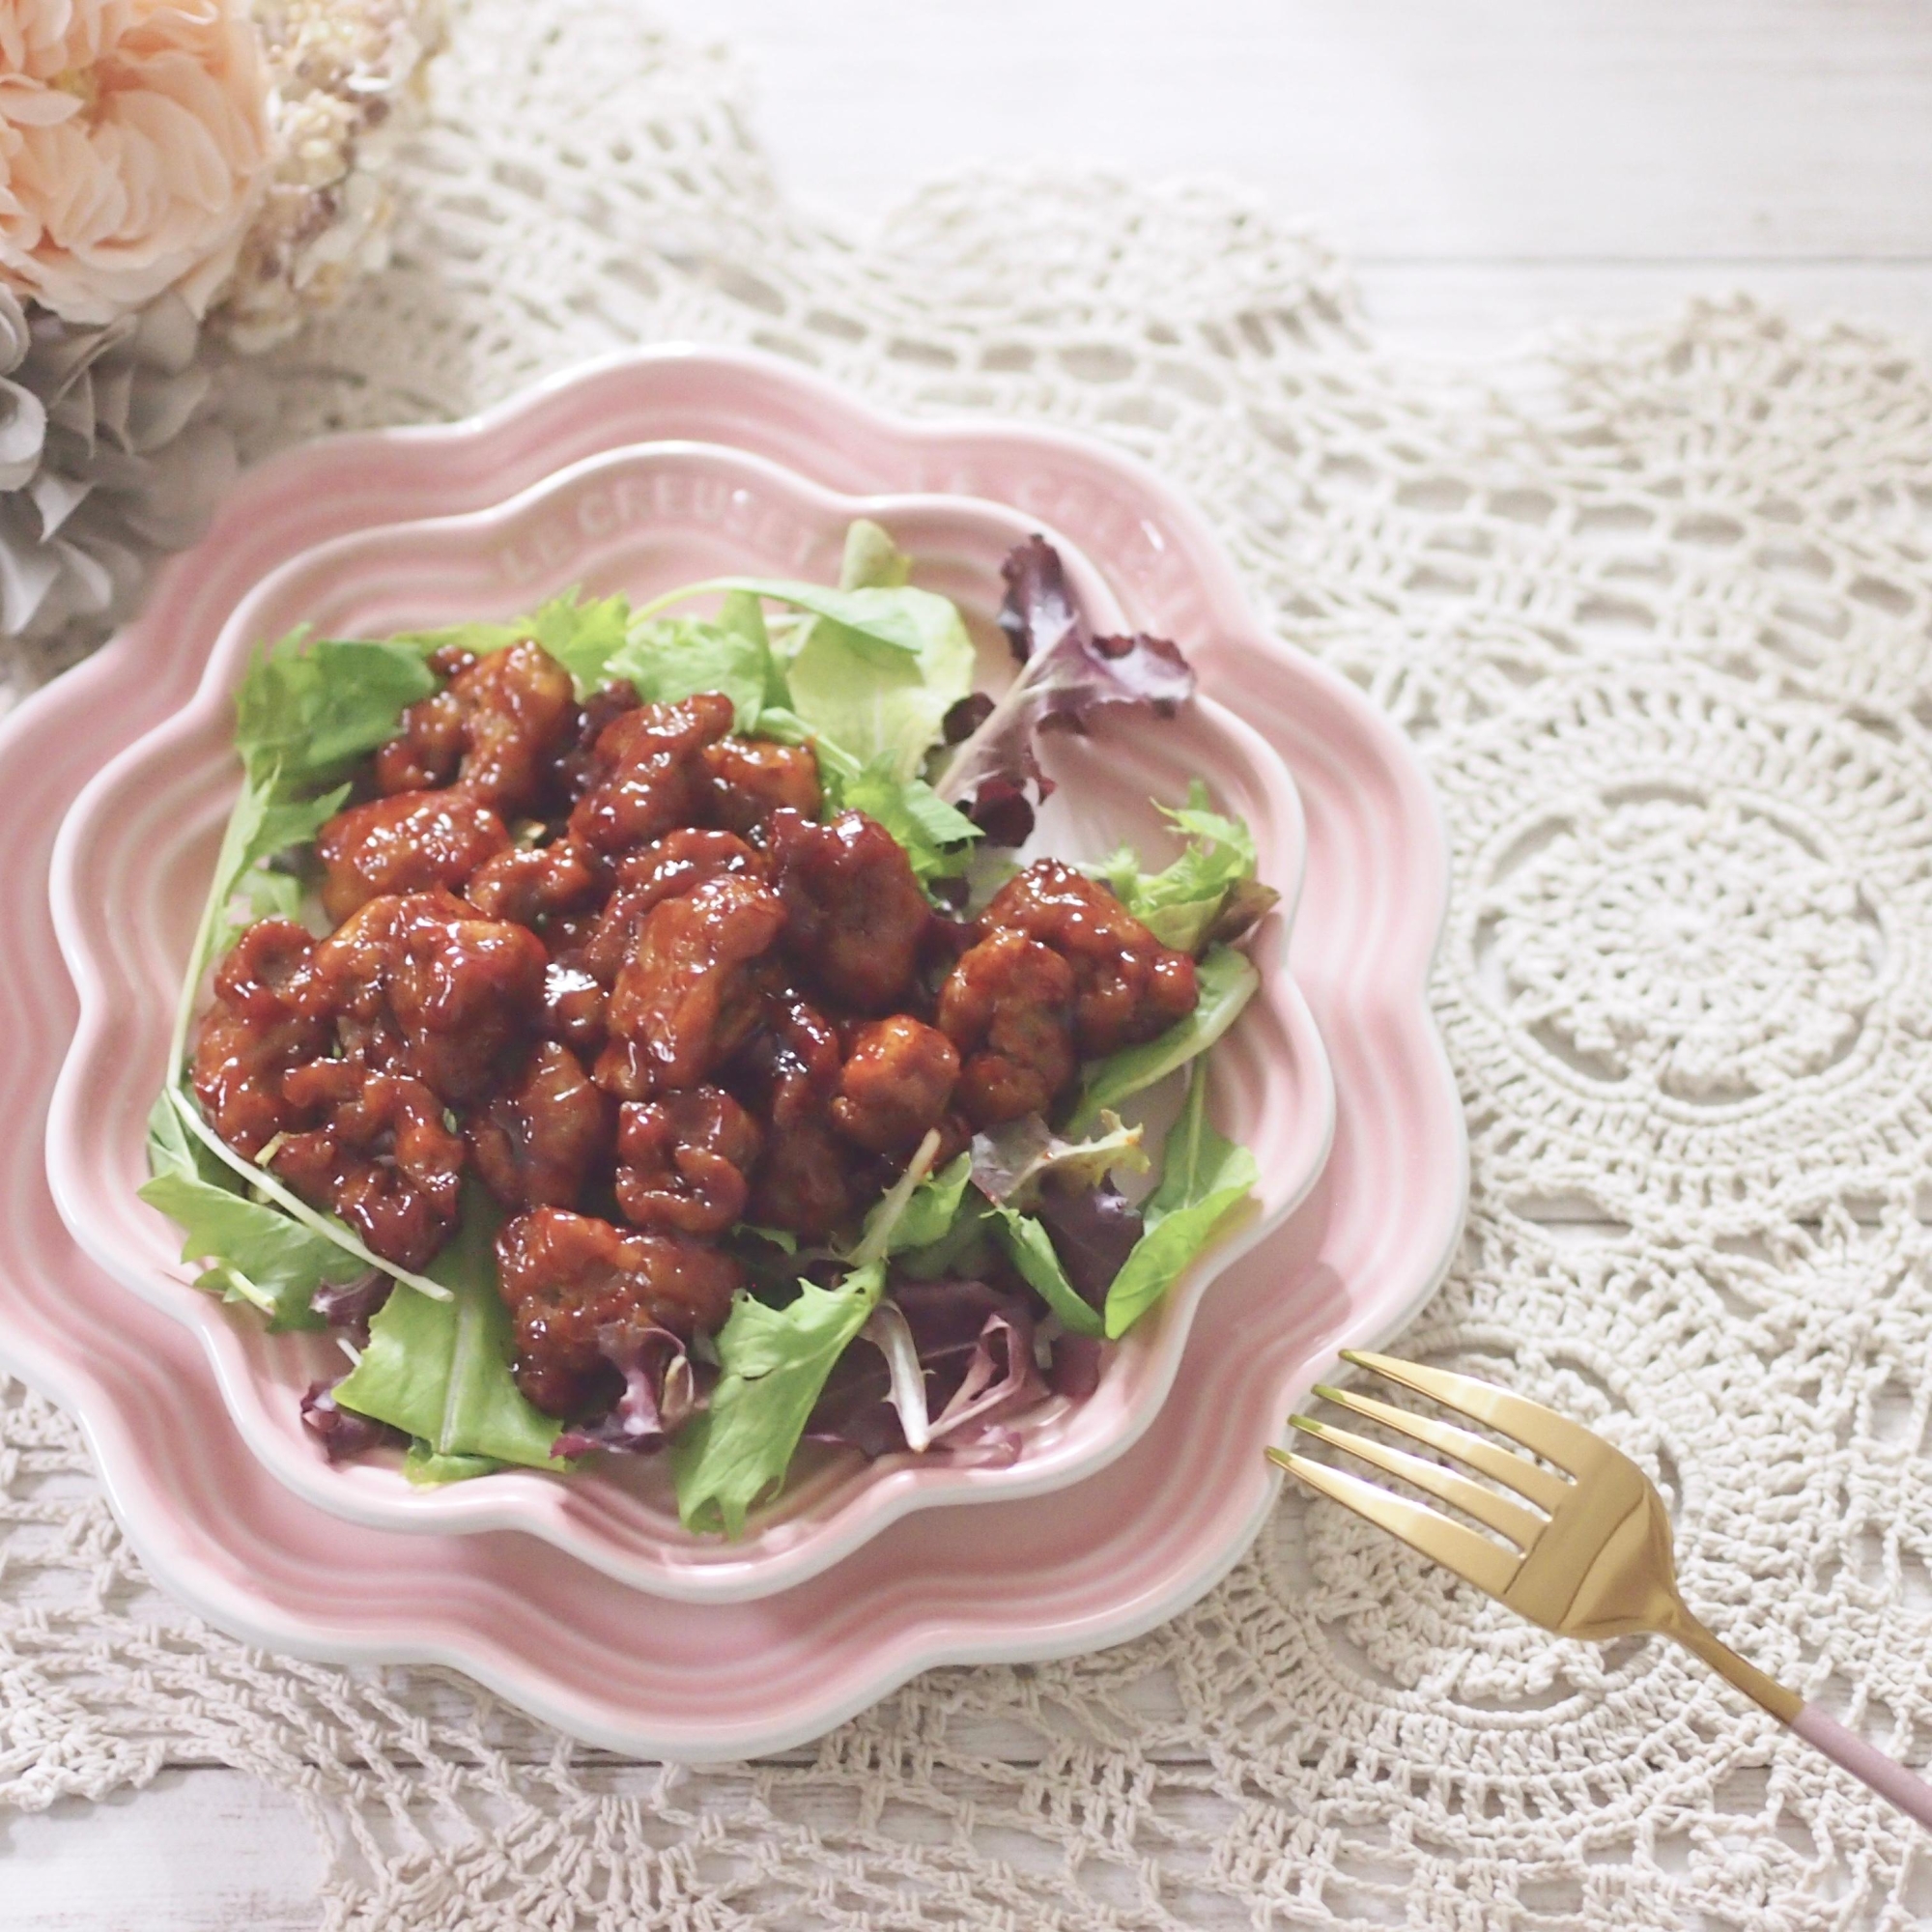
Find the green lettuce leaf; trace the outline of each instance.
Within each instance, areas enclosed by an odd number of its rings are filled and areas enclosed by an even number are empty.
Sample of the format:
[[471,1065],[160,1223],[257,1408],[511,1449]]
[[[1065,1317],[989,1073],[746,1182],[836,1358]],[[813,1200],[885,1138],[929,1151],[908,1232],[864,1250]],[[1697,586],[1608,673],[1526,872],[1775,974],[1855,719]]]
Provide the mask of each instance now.
[[187,1131],[172,1095],[165,1091],[156,1100],[149,1121],[148,1158],[152,1178],[137,1190],[139,1198],[176,1222],[184,1230],[182,1260],[206,1264],[196,1286],[252,1305],[268,1316],[272,1330],[322,1326],[309,1305],[318,1286],[352,1282],[369,1271],[364,1262],[331,1240],[241,1192],[242,1180]]
[[[494,1238],[502,1216],[486,1193],[468,1187],[457,1231],[427,1270],[449,1293],[449,1299],[435,1301],[400,1281],[371,1321],[369,1342],[355,1369],[333,1390],[338,1405],[402,1429],[423,1445],[417,1467],[467,1475],[507,1463],[548,1468],[569,1467],[550,1454],[560,1425],[532,1406],[517,1387],[510,1371],[511,1321],[497,1289]],[[445,1465],[428,1459],[465,1459]]]
[[990,1209],[994,1237],[1020,1274],[1041,1296],[1068,1331],[1096,1338],[1104,1332],[1100,1314],[1073,1289],[1044,1226],[1034,1217],[1013,1208],[999,1207]]
[[1087,1067],[1082,1094],[1065,1130],[1069,1135],[1089,1133],[1104,1110],[1117,1109],[1129,1096],[1148,1088],[1206,1051],[1233,1024],[1259,985],[1259,972],[1245,955],[1224,945],[1209,949],[1198,967],[1199,1003],[1192,1013],[1151,1042],[1128,1047]]
[[[970,1153],[962,1153],[944,1169],[924,1177],[901,1204],[890,1193],[874,1204],[865,1222],[854,1253],[889,1255],[931,1246],[949,1232],[960,1210],[972,1164]],[[879,1227],[890,1215],[891,1221],[880,1245]]]
[[482,657],[531,637],[571,672],[580,703],[611,679],[607,669],[611,657],[624,645],[631,619],[629,600],[620,593],[602,599],[583,599],[575,585],[544,604],[526,618],[505,623],[475,621],[400,636],[390,641],[409,644],[424,655],[450,644]]
[[263,786],[272,781],[282,793],[293,797],[336,781],[362,756],[393,735],[401,710],[437,691],[440,682],[425,662],[421,650],[407,642],[310,639],[298,631],[259,655],[242,678],[235,696],[235,744],[250,781]]
[[[825,594],[838,601],[823,607],[786,669],[792,710],[813,730],[835,742],[865,764],[879,760],[900,781],[915,778],[928,751],[941,741],[946,713],[973,689],[977,653],[956,608],[946,598],[908,585]],[[887,619],[906,647],[881,653],[875,640]],[[865,599],[870,628],[861,628],[838,613]]]
[[1109,1289],[1105,1308],[1105,1333],[1110,1340],[1119,1338],[1160,1297],[1208,1242],[1225,1217],[1251,1193],[1259,1172],[1252,1152],[1219,1135],[1207,1121],[1205,1107],[1207,1084],[1205,1066],[1196,1068],[1185,1103],[1164,1145],[1161,1182],[1144,1205],[1145,1231]]
[[841,748],[820,736],[814,739],[827,816],[848,809],[862,811],[881,824],[905,850],[914,873],[923,883],[962,873],[971,861],[974,841],[981,836],[979,828],[919,778],[898,779],[891,762],[882,757],[863,766]]
[[[1255,839],[1243,821],[1211,811],[1207,784],[1197,779],[1191,782],[1186,806],[1159,810],[1190,840],[1181,854],[1160,872],[1146,874],[1133,848],[1123,845],[1094,870],[1162,943],[1180,951],[1195,952],[1210,935],[1235,891],[1254,879],[1256,861]],[[1248,923],[1276,897],[1269,889],[1250,887],[1241,896]],[[1267,894],[1257,905],[1259,893]]]
[[766,635],[754,600],[748,600],[755,632],[743,627],[744,605],[737,610],[740,625],[691,618],[660,618],[639,622],[606,665],[607,679],[626,679],[645,702],[675,702],[703,692],[719,692],[732,698],[735,730],[744,735],[754,731],[770,696],[776,671]]
[[708,1406],[686,1423],[670,1449],[681,1520],[690,1529],[721,1529],[731,1538],[741,1534],[750,1508],[782,1482],[808,1420],[833,1367],[879,1301],[885,1279],[884,1265],[877,1263],[855,1270],[830,1291],[801,1280],[798,1298],[778,1309],[741,1293],[715,1343],[723,1374],[711,1392]]
[[934,1280],[949,1276],[971,1276],[982,1271],[990,1260],[986,1234],[993,1214],[989,1204],[975,1192],[967,1192],[946,1229],[928,1243],[901,1249],[893,1255],[895,1272],[919,1280]]
[[899,550],[889,533],[880,525],[864,518],[855,520],[847,528],[841,560],[839,590],[851,590],[868,587],[897,587],[908,583],[912,559]]
[[270,916],[299,918],[302,896],[299,882],[288,873],[264,870],[266,864],[293,848],[310,846],[323,825],[343,806],[351,788],[345,783],[309,799],[284,797],[278,770],[270,772],[259,782],[244,779],[217,861],[209,900],[216,915],[197,953],[193,980],[208,960],[223,955],[245,925]]

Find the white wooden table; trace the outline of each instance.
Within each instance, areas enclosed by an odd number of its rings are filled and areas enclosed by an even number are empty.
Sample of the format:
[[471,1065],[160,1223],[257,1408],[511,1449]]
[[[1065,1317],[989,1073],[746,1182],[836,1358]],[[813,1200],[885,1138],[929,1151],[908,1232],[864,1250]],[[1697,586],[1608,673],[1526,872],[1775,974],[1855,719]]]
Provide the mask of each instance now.
[[[1181,172],[1233,174],[1316,223],[1358,272],[1373,320],[1392,344],[1462,355],[1492,355],[1543,321],[1658,315],[1691,294],[1748,289],[1800,314],[1863,315],[1932,347],[1932,9],[1922,0],[660,0],[679,31],[734,43],[758,74],[757,125],[792,191],[866,217],[923,178],[977,158],[1071,157],[1145,178]],[[24,1818],[0,1812],[0,1927],[279,1932],[312,1924],[319,1854],[290,1803],[219,1767],[180,1765],[142,1792]]]

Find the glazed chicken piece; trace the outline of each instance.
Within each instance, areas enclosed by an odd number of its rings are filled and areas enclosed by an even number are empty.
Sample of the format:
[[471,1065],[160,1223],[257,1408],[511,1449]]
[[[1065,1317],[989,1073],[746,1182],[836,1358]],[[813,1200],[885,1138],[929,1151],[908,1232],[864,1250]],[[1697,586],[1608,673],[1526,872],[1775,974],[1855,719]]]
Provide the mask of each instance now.
[[571,674],[535,641],[527,639],[478,658],[446,649],[431,659],[432,666],[452,675],[442,691],[404,711],[401,733],[378,751],[374,766],[379,788],[390,794],[456,783],[466,794],[507,816],[537,811],[551,798],[553,766],[576,736],[579,721]]
[[519,1209],[547,1206],[575,1208],[590,1176],[600,1168],[608,1169],[615,1110],[612,1101],[590,1082],[577,1057],[562,1043],[538,1041],[518,1077],[488,1098],[465,1124],[465,1135],[477,1171],[494,1196],[507,1208]]
[[673,1235],[621,1231],[607,1221],[553,1208],[539,1208],[506,1222],[497,1239],[500,1294],[513,1315],[516,1380],[526,1397],[546,1414],[572,1418],[610,1405],[622,1387],[610,1356],[623,1354],[627,1334],[661,1325],[684,1339],[721,1325],[744,1278],[739,1263],[714,1246]]
[[658,1101],[624,1104],[618,1133],[615,1194],[626,1219],[637,1226],[698,1236],[719,1236],[743,1217],[750,1196],[750,1175],[758,1157],[763,1138],[754,1120],[729,1094],[707,1084],[670,1094]]
[[269,1163],[304,1200],[340,1215],[375,1254],[403,1267],[420,1270],[445,1242],[458,1217],[464,1142],[445,1125],[441,1101],[424,1084],[401,1074],[371,1071],[354,1060],[319,1059],[290,1071],[282,1085],[293,1117],[314,1123],[283,1136]]
[[914,994],[921,949],[931,916],[903,849],[880,824],[858,811],[846,811],[825,826],[784,809],[772,814],[765,829],[775,886],[787,914],[786,951],[831,1000],[857,1012],[878,1013],[907,1002]]
[[701,751],[729,732],[734,718],[730,699],[709,692],[673,704],[647,704],[619,714],[599,735],[592,751],[593,782],[571,810],[570,836],[597,852],[611,854],[652,840],[696,818],[709,781]]
[[762,882],[768,870],[766,859],[734,834],[719,830],[681,828],[641,848],[621,855],[614,867],[619,886],[608,901],[587,939],[561,954],[610,986],[636,947],[648,915],[664,899],[684,895],[710,879],[732,873]]
[[982,1127],[1047,1110],[1074,1074],[1073,1017],[1076,984],[1074,971],[1058,952],[1009,928],[997,928],[963,954],[940,988],[938,1023],[961,1056],[957,1101],[974,1126]]
[[330,921],[340,923],[378,896],[440,889],[460,891],[486,862],[508,849],[511,838],[499,815],[486,804],[453,791],[409,791],[346,809],[323,825],[315,847],[325,874],[320,895]]
[[785,1229],[809,1240],[823,1240],[856,1214],[865,1183],[855,1173],[852,1150],[830,1127],[830,1109],[838,1091],[841,1060],[838,1033],[827,1018],[796,995],[784,991],[769,1000],[762,1024],[738,1055],[732,1071],[767,1122],[764,1151],[754,1177],[750,1218],[758,1224]]
[[726,1060],[759,1021],[758,986],[752,967],[776,944],[784,922],[783,908],[771,889],[747,876],[728,874],[709,879],[686,895],[662,900],[649,913],[612,988],[605,1015],[610,1037],[593,1072],[600,1086],[628,1101],[697,1084]]
[[541,1015],[547,961],[544,945],[526,927],[482,918],[471,905],[445,891],[373,899],[314,951],[312,972],[338,1023],[343,1045],[367,1063],[420,1078],[445,1103],[460,1105],[482,1096],[497,1077],[507,1055],[521,1045]]
[[195,1038],[191,1081],[204,1111],[222,1140],[251,1158],[294,1119],[282,1094],[282,1078],[290,1068],[327,1051],[330,1028],[316,1009],[311,963],[314,942],[304,928],[288,920],[260,921],[242,935],[215,974],[214,998]]
[[928,1130],[942,1124],[960,1070],[959,1053],[944,1033],[906,1014],[895,1014],[859,1028],[840,1074],[838,1094],[830,1104],[830,1120],[847,1139],[876,1154],[909,1156]]
[[702,815],[708,822],[739,834],[750,834],[779,809],[790,810],[809,819],[816,819],[822,800],[816,756],[810,748],[726,738],[705,747],[701,754],[706,776],[702,788]]
[[547,845],[516,847],[499,853],[483,864],[469,880],[462,895],[487,917],[534,926],[555,916],[581,911],[594,903],[603,888],[594,857],[567,838]]
[[1041,859],[1003,885],[981,916],[982,929],[1009,928],[1054,949],[1072,968],[1075,980],[1074,1023],[1077,1048],[1083,1057],[1098,1057],[1152,1038],[1193,1011],[1199,998],[1193,957],[1165,946],[1104,887],[1058,861]]

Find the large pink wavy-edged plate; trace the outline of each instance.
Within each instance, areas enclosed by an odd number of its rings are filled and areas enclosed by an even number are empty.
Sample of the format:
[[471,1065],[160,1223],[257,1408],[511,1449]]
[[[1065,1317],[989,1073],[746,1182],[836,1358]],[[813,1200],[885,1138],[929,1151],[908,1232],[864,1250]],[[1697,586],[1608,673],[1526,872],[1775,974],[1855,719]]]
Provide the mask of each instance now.
[[[105,764],[70,810],[51,861],[54,919],[82,1007],[47,1123],[48,1171],[63,1219],[90,1258],[203,1340],[226,1408],[250,1449],[291,1489],[318,1506],[376,1527],[436,1532],[525,1530],[653,1595],[721,1602],[769,1594],[819,1573],[913,1508],[1041,1494],[1076,1483],[1125,1450],[1153,1418],[1178,1368],[1195,1309],[1214,1277],[1283,1223],[1316,1179],[1331,1139],[1334,1101],[1324,1050],[1285,959],[1304,854],[1300,809],[1287,768],[1260,735],[1208,696],[1157,729],[1098,720],[1092,738],[1062,738],[1047,753],[1059,788],[1041,815],[1038,847],[1077,860],[1099,860],[1125,838],[1155,854],[1168,842],[1151,799],[1182,797],[1192,777],[1210,773],[1217,801],[1255,830],[1261,874],[1284,892],[1283,910],[1257,936],[1260,992],[1214,1054],[1210,1104],[1220,1129],[1254,1151],[1261,1172],[1254,1209],[1120,1347],[1087,1402],[1049,1401],[1016,1424],[1022,1453],[1009,1468],[955,1467],[936,1459],[808,1450],[803,1468],[737,1543],[689,1533],[679,1522],[664,1459],[610,1458],[572,1478],[521,1469],[437,1489],[410,1484],[395,1458],[329,1466],[299,1421],[299,1392],[342,1363],[328,1337],[270,1333],[252,1310],[226,1307],[184,1278],[177,1230],[134,1196],[145,1171],[146,1120],[163,1073],[185,958],[239,779],[229,694],[258,646],[306,623],[324,635],[375,636],[465,619],[507,619],[570,584],[644,601],[692,582],[737,574],[822,581],[836,576],[845,528],[860,515],[880,522],[920,563],[917,581],[954,599],[996,675],[1009,656],[994,623],[1002,559],[1038,521],[975,498],[906,495],[849,497],[823,490],[768,460],[716,446],[679,442],[631,446],[577,461],[503,503],[454,517],[383,526],[310,548],[270,573],[233,611],[190,702]],[[1098,632],[1117,633],[1123,620],[1103,579],[1076,547],[1058,537],[1073,591]],[[185,1423],[219,1435],[219,1423],[188,1410]]]
[[[696,1761],[753,1754],[814,1736],[923,1668],[946,1662],[1046,1658],[1125,1639],[1174,1614],[1211,1586],[1249,1546],[1278,1480],[1258,1451],[1338,1349],[1386,1338],[1425,1300],[1449,1262],[1464,1209],[1467,1162],[1457,1095],[1427,1004],[1426,983],[1446,889],[1445,844],[1426,780],[1395,727],[1340,677],[1257,634],[1230,567],[1198,517],[1139,463],[1058,432],[979,423],[908,423],[881,416],[791,366],[740,353],[663,349],[574,371],[470,423],[311,444],[254,470],[201,547],[165,570],[140,621],[0,724],[0,833],[14,860],[0,878],[0,1103],[14,1125],[0,1161],[0,1358],[77,1414],[118,1517],[154,1576],[216,1624],[265,1647],[331,1660],[443,1662],[561,1727],[617,1749]],[[1336,1081],[1335,1149],[1309,1200],[1281,1233],[1228,1272],[1199,1312],[1169,1401],[1134,1448],[1066,1496],[912,1516],[798,1589],[735,1606],[654,1602],[521,1535],[430,1539],[351,1525],[296,1498],[238,1442],[198,1438],[181,1426],[185,1391],[211,1377],[195,1337],[132,1298],[76,1249],[52,1206],[39,1137],[74,1015],[44,893],[56,822],[99,763],[185,700],[223,621],[260,578],[299,550],[360,526],[483,506],[604,447],[678,437],[727,443],[768,456],[837,490],[956,493],[1010,502],[1056,525],[1106,570],[1131,621],[1187,638],[1207,683],[1284,753],[1302,793],[1309,858],[1291,958],[1323,1033]]]

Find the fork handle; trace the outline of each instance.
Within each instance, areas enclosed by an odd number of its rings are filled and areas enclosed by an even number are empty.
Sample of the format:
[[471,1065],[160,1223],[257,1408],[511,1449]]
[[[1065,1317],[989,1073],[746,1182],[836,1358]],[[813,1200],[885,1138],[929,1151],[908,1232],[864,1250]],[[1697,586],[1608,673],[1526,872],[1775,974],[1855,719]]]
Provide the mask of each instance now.
[[1668,1633],[1806,1742],[1926,1829],[1932,1832],[1932,1786],[1830,1717],[1822,1708],[1803,1701],[1797,1694],[1763,1673],[1719,1639],[1678,1602],[1666,1626]]
[[1804,1702],[1787,1721],[1791,1730],[1926,1829],[1932,1832],[1932,1787],[1814,1705]]

